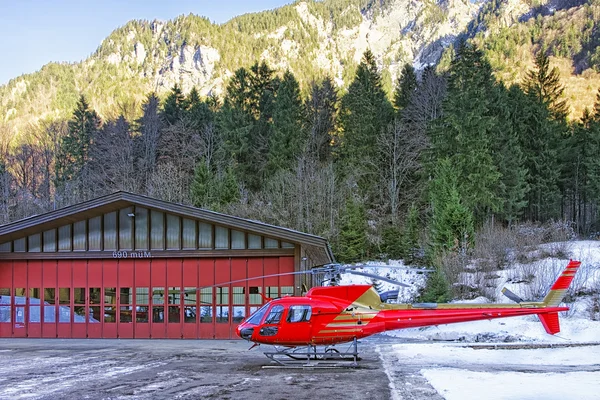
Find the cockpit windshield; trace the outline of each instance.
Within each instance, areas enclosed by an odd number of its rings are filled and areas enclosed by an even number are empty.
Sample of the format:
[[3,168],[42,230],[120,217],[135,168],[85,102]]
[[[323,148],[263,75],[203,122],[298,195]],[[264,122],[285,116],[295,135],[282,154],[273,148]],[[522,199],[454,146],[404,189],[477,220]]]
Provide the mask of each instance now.
[[270,302],[269,302],[253,313],[246,321],[246,323],[249,323],[255,325],[259,325],[265,314],[267,309],[270,304]]

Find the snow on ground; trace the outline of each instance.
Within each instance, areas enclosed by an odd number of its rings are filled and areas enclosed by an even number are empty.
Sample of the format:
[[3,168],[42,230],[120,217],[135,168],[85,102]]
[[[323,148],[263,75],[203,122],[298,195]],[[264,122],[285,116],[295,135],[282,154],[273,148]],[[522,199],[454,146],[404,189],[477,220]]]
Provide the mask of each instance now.
[[484,398],[488,400],[504,400],[508,399],[523,400],[535,400],[539,399],[552,400],[576,399],[581,400],[589,400],[598,399],[600,391],[600,373],[596,372],[539,373],[499,372],[480,372],[457,369],[428,369],[422,371],[423,375],[438,392],[442,396],[447,400],[479,400]]

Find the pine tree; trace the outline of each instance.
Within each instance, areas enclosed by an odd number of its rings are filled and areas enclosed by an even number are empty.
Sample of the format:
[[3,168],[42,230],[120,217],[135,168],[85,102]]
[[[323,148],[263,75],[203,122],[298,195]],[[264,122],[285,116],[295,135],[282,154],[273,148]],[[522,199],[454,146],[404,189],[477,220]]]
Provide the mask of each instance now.
[[328,77],[319,84],[313,82],[309,96],[305,103],[306,123],[306,129],[308,132],[307,152],[315,159],[322,163],[332,159],[333,143],[337,138],[335,137],[336,131],[337,106],[338,98],[332,80]]
[[367,221],[365,207],[359,202],[351,198],[347,200],[346,205],[342,219],[340,229],[337,256],[340,262],[349,263],[364,260],[367,255],[368,246],[367,231]]
[[284,73],[283,78],[277,89],[274,105],[273,120],[273,130],[270,137],[268,166],[270,177],[279,171],[294,168],[301,151],[304,147],[306,140],[306,136],[303,127],[303,118],[304,112],[301,98],[299,85],[293,74],[289,70]]
[[163,106],[162,115],[162,120],[168,125],[173,125],[177,123],[183,117],[187,104],[184,96],[181,89],[178,84],[175,84],[171,90],[171,92],[166,99]]
[[437,161],[430,184],[428,189],[432,213],[430,225],[430,245],[433,256],[437,256],[445,252],[451,252],[463,254],[471,247],[474,237],[474,224],[472,212],[464,204],[458,189],[459,185],[459,176],[450,159],[446,158]]
[[497,186],[501,176],[492,154],[494,133],[498,124],[498,117],[492,110],[492,98],[490,94],[496,90],[496,84],[491,73],[491,66],[484,60],[482,52],[463,42],[459,47],[450,69],[448,81],[448,95],[443,105],[443,116],[436,121],[431,130],[434,160],[448,158],[458,174],[458,182],[457,190],[468,209],[472,210],[479,221],[484,220],[488,213],[500,210],[501,200],[497,192]]
[[280,81],[272,76],[274,71],[264,63],[252,65],[249,71],[243,68],[237,70],[228,85],[223,107],[217,117],[218,127],[223,136],[224,142],[225,159],[232,159],[235,175],[252,190],[259,190],[265,180],[270,136],[273,128],[273,111],[276,90]]
[[403,68],[400,77],[399,76],[396,89],[394,93],[394,104],[395,108],[399,111],[403,110],[407,107],[410,102],[411,98],[417,89],[417,79],[413,65],[406,63]]
[[68,123],[68,132],[66,136],[62,138],[56,160],[56,187],[62,186],[67,182],[81,177],[89,158],[89,148],[93,137],[99,129],[101,125],[100,119],[96,112],[91,108],[83,95],[81,95],[71,119]]
[[137,120],[139,135],[135,137],[135,144],[138,174],[141,178],[141,186],[145,188],[150,177],[155,172],[158,154],[157,147],[160,140],[160,133],[163,126],[163,122],[159,113],[159,109],[160,101],[155,93],[150,93],[142,105],[142,116]]
[[549,59],[544,51],[540,51],[535,58],[535,63],[536,69],[529,71],[523,83],[524,91],[549,109],[554,119],[559,120],[565,120],[568,114],[568,106],[566,100],[562,99],[564,88],[560,83],[560,75],[557,67],[550,69]]
[[357,70],[355,78],[350,85],[347,93],[342,97],[340,109],[339,123],[341,128],[341,157],[345,175],[355,175],[361,194],[372,197],[375,192],[377,166],[373,161],[377,155],[376,138],[392,119],[393,109],[382,87],[381,80],[372,52],[367,49]]

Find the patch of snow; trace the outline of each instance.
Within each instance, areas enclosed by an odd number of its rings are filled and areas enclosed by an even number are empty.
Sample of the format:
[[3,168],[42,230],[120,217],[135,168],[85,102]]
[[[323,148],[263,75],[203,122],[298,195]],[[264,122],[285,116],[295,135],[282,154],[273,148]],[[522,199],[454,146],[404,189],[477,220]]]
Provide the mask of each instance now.
[[459,369],[448,369],[428,369],[422,370],[423,375],[445,400],[478,400],[484,398],[490,400],[518,399],[523,400],[546,399],[555,399],[560,400],[577,398],[578,400],[597,399],[600,392],[600,373],[596,372],[539,373],[503,372],[482,372]]

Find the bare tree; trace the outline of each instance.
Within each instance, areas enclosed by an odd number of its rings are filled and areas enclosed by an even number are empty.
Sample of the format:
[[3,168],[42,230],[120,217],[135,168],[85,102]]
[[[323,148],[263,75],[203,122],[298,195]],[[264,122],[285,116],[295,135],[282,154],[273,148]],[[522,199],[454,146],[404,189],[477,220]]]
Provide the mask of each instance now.
[[413,181],[416,174],[421,167],[421,154],[428,145],[428,139],[424,132],[417,130],[411,132],[407,129],[407,125],[403,125],[396,117],[393,122],[378,136],[377,140],[379,160],[376,160],[380,166],[380,175],[381,187],[383,191],[382,196],[385,204],[388,204],[393,225],[397,222],[400,206],[403,200],[410,200],[417,191],[408,184]]
[[147,195],[166,201],[177,203],[189,204],[189,177],[170,162],[159,164],[154,172],[150,177],[147,187]]
[[442,102],[446,96],[447,88],[447,82],[445,76],[438,75],[433,68],[429,67],[423,71],[422,77],[417,89],[411,98],[408,105],[402,112],[402,118],[403,124],[406,124],[409,130],[413,132],[425,133],[430,122],[440,117],[442,113]]

